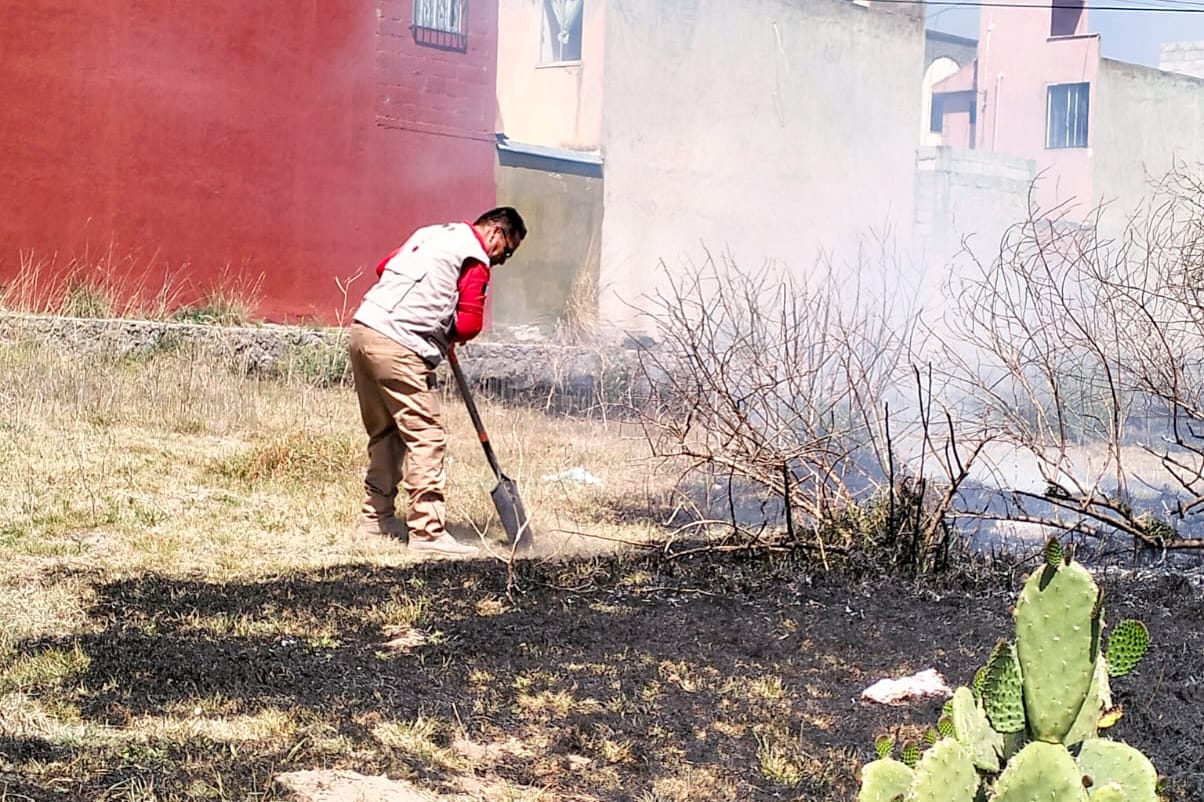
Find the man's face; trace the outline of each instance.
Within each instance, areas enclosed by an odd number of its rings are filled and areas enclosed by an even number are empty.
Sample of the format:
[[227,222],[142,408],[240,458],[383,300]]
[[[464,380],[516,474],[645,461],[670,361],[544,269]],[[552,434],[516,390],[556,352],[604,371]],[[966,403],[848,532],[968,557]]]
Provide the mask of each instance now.
[[487,240],[489,246],[487,251],[492,265],[497,266],[505,263],[517,249],[522,242],[515,237],[509,236],[498,226],[494,226],[491,231]]

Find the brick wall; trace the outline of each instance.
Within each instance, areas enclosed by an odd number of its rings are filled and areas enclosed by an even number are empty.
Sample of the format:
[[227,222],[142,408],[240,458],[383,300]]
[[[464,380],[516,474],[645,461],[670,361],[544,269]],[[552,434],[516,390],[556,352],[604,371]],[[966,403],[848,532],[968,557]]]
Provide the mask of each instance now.
[[496,112],[493,104],[477,102],[482,98],[493,97],[496,91],[496,4],[479,0],[470,3],[466,37],[448,36],[433,32],[416,34],[411,26],[413,11],[413,0],[378,0],[380,10],[376,46],[377,77],[375,105],[377,124],[387,127],[489,139],[492,143]]
[[1165,43],[1160,46],[1159,61],[1159,69],[1166,71],[1204,78],[1204,42],[1178,42],[1174,43]]
[[464,46],[457,51],[419,44],[410,29],[411,0],[291,4],[286,14],[276,3],[199,0],[167,7],[130,0],[24,0],[7,8],[0,32],[0,185],[10,190],[0,193],[0,284],[20,272],[22,257],[45,265],[43,276],[58,278],[72,260],[107,258],[120,268],[141,271],[130,283],[148,294],[169,283],[181,302],[197,299],[210,287],[234,277],[244,286],[260,284],[261,314],[274,321],[312,319],[332,322],[366,290],[367,277],[354,282],[346,299],[335,282],[367,271],[417,225],[469,216],[495,203],[494,148],[491,135],[495,113],[496,1],[471,0]]

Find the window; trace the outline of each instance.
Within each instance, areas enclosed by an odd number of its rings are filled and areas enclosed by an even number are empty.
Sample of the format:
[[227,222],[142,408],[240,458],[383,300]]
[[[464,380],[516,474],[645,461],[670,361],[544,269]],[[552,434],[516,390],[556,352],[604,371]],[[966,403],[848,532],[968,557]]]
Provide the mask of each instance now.
[[463,51],[467,50],[467,34],[466,15],[468,0],[413,0],[413,20],[412,31],[416,43],[442,49]]
[[543,0],[542,43],[541,63],[573,62],[581,60],[582,46],[582,21],[584,0]]
[[463,0],[414,0],[413,24],[415,28],[420,28],[432,31],[457,34],[465,34]]
[[1051,13],[1050,37],[1067,36],[1074,36],[1077,32],[1084,8],[1084,0],[1053,0]]
[[1046,147],[1051,149],[1066,148],[1084,148],[1088,146],[1088,119],[1090,87],[1089,83],[1049,85],[1047,93]]
[[932,96],[930,113],[929,130],[932,133],[941,133],[943,130],[944,116],[944,94],[935,94]]

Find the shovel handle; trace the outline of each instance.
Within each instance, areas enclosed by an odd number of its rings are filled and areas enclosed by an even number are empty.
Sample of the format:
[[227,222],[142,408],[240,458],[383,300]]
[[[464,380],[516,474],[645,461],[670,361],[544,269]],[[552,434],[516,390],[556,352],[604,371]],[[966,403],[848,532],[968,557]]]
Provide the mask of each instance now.
[[499,482],[504,478],[469,387],[468,383],[458,362],[455,352],[454,347],[449,347],[447,354],[448,363],[466,407],[491,468]]

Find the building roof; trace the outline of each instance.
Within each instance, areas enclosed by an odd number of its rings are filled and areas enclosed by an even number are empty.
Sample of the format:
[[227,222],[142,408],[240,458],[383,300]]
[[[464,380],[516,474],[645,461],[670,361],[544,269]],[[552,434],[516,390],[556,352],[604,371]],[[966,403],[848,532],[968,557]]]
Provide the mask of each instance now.
[[976,47],[978,43],[976,39],[964,37],[944,32],[929,29],[925,31],[926,39],[970,47]]
[[578,151],[510,140],[504,133],[497,133],[496,137],[499,160],[502,165],[596,177],[601,177],[603,162],[601,154],[595,151]]

